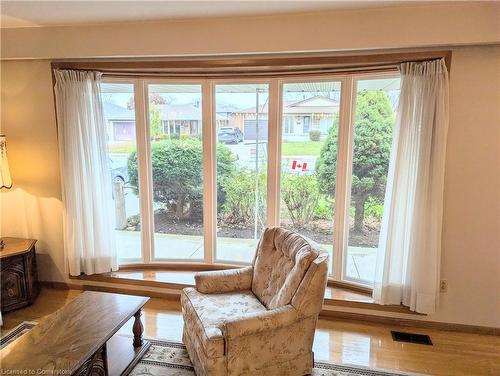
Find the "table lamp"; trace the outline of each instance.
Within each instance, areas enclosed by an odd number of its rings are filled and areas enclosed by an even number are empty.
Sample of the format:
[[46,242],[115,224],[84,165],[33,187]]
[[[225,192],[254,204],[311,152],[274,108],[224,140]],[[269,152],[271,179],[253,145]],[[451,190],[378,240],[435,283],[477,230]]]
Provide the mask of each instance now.
[[[5,135],[0,135],[0,189],[4,188],[9,189],[12,187],[12,180],[10,174],[8,162],[7,158],[6,143],[6,139]],[[0,249],[2,249],[4,245],[3,239],[0,238]]]

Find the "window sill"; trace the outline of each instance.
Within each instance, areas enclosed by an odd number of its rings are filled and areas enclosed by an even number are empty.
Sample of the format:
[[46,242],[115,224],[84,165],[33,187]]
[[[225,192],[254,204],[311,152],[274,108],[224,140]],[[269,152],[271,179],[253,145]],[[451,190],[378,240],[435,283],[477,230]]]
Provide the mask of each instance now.
[[[78,280],[111,283],[119,285],[140,286],[144,288],[143,292],[146,296],[148,292],[147,287],[162,288],[173,290],[181,290],[186,287],[195,287],[194,275],[197,271],[206,270],[213,270],[225,268],[234,268],[234,266],[206,265],[198,265],[190,270],[179,270],[177,265],[176,268],[157,267],[153,269],[147,268],[133,268],[127,267],[120,271],[108,273],[87,276],[71,277],[69,278]],[[407,307],[401,306],[392,306],[380,305],[374,302],[369,292],[363,292],[356,288],[352,289],[345,286],[340,286],[335,282],[329,282],[325,292],[324,306],[333,307],[343,307],[410,314],[415,315],[415,312],[410,311]]]

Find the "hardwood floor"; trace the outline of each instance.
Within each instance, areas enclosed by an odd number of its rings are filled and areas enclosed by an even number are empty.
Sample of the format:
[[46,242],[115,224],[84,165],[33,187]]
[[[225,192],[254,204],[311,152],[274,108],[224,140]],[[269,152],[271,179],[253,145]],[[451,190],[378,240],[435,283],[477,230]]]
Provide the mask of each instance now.
[[[350,321],[319,319],[314,344],[315,359],[379,368],[438,375],[500,375],[500,337],[414,328],[408,328]],[[156,298],[152,298],[143,309],[144,336],[180,341],[182,332],[182,318],[179,302]],[[34,305],[23,309],[5,314],[2,332],[7,331],[24,321],[36,321],[52,313],[77,296],[82,291],[48,289],[44,288]],[[390,330],[410,331],[430,335],[434,345],[430,346],[394,342],[391,337]],[[119,331],[128,334],[132,332],[133,319]]]

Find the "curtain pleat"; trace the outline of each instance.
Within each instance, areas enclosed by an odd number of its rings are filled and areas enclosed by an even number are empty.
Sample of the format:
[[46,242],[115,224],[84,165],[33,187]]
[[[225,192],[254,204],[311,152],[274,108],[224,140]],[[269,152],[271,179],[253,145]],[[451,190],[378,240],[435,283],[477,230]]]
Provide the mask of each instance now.
[[58,128],[58,137],[64,206],[64,247],[70,275],[91,274],[107,272],[117,269],[117,255],[114,234],[111,177],[109,170],[109,162],[106,147],[106,130],[100,92],[101,73],[97,72],[64,70],[54,70],[56,80],[55,89]]
[[448,75],[444,59],[422,62],[408,62],[400,65],[401,79],[401,90],[391,156],[377,260],[373,294],[375,301],[381,304],[402,304],[419,313],[431,314],[437,310],[439,293],[442,215],[443,203],[444,169],[448,123]]

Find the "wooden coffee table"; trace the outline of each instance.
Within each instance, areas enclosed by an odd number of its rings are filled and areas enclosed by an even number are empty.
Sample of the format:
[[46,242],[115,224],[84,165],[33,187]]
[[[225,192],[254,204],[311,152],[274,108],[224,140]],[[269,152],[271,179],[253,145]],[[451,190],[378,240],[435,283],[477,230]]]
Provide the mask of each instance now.
[[[25,370],[26,374],[65,375],[109,375],[116,376],[128,373],[150,346],[150,343],[142,338],[143,328],[141,321],[141,309],[150,298],[145,297],[86,291],[68,304],[43,320],[27,333],[0,351],[1,370]],[[116,332],[134,315],[133,336],[120,335]]]

